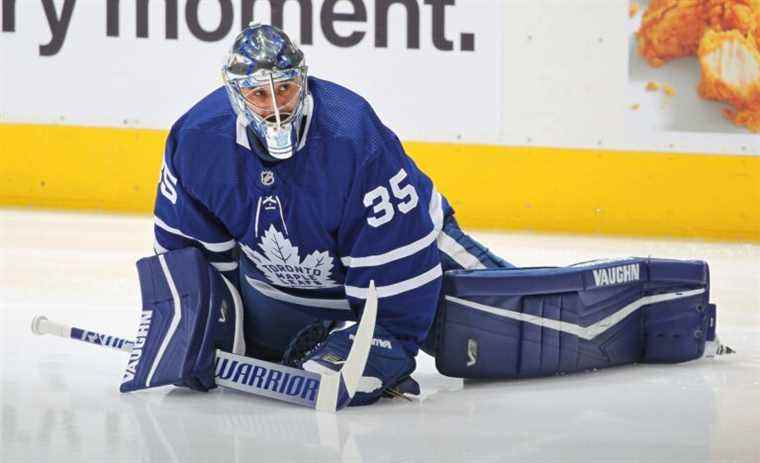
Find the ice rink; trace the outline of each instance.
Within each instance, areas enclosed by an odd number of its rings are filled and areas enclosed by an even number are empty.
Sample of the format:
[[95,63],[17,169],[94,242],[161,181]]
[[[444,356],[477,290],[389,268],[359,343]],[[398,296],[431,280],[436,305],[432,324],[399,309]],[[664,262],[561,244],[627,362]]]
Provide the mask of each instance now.
[[424,391],[416,401],[386,400],[373,406],[328,414],[230,391],[203,394],[171,387],[124,395],[117,392],[127,355],[54,337],[35,337],[29,327],[34,314],[45,314],[51,319],[129,338],[137,328],[140,304],[135,260],[152,252],[152,220],[140,217],[9,211],[0,211],[2,354],[0,358],[0,395],[2,399],[2,447],[0,459],[3,463],[44,461],[153,462],[469,462],[524,461],[633,462],[760,462],[760,245],[544,235],[472,233],[495,252],[519,266],[564,265],[600,257],[648,256],[707,259],[712,272],[712,299],[718,306],[718,332],[722,341],[739,351],[736,355],[671,366],[641,365],[546,379],[493,382],[464,382],[438,375],[430,358],[421,354],[416,375]]

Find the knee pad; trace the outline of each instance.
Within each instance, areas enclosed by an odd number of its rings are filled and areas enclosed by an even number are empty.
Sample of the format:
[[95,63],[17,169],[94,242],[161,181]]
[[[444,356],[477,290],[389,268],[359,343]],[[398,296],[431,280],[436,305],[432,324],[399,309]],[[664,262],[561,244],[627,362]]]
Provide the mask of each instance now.
[[623,260],[584,263],[562,268],[459,270],[447,272],[444,277],[444,291],[434,332],[436,364],[440,372],[449,376],[468,378],[510,378],[544,376],[638,362],[676,363],[699,358],[704,354],[706,342],[715,340],[715,306],[709,303],[709,270],[706,262],[634,258]]

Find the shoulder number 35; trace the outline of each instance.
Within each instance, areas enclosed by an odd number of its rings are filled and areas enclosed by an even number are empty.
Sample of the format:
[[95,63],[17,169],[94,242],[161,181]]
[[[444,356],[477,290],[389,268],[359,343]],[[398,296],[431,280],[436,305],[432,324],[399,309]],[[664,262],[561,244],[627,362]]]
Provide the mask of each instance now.
[[[389,192],[385,186],[378,186],[378,187],[366,193],[363,199],[363,204],[367,207],[372,207],[373,215],[367,218],[368,224],[373,227],[378,227],[391,221],[395,215],[395,209],[393,204],[390,200]],[[415,188],[410,184],[401,187],[401,183],[407,176],[405,170],[401,169],[397,174],[390,178],[389,183],[394,197],[399,201],[395,207],[402,213],[406,214],[415,208],[418,203],[418,195]]]

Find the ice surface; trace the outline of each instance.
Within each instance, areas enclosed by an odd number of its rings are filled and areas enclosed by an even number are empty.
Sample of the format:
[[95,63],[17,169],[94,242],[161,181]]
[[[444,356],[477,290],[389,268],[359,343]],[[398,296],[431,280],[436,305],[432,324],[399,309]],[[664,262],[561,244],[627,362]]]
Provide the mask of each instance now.
[[2,447],[0,459],[3,463],[40,461],[295,462],[481,462],[514,461],[645,462],[760,461],[760,245],[483,233],[473,234],[499,254],[518,265],[563,265],[599,257],[649,256],[704,259],[710,262],[720,338],[739,352],[733,356],[672,366],[641,365],[546,379],[493,382],[464,382],[437,374],[431,359],[422,354],[416,376],[425,391],[421,401],[393,400],[332,415],[226,390],[202,394],[172,387],[124,395],[117,393],[126,354],[51,337],[36,337],[30,333],[29,323],[35,314],[128,338],[136,329],[140,306],[135,260],[152,252],[152,226],[150,218],[10,211],[0,211],[0,283],[2,354],[0,358],[0,396],[2,400]]

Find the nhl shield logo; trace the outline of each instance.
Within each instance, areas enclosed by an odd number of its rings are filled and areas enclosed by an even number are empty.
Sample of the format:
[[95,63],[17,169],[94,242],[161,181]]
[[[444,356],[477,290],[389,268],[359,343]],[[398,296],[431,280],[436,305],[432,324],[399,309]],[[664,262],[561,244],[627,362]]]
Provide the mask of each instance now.
[[274,174],[271,170],[265,170],[261,172],[260,183],[265,186],[270,186],[274,183],[275,179]]

